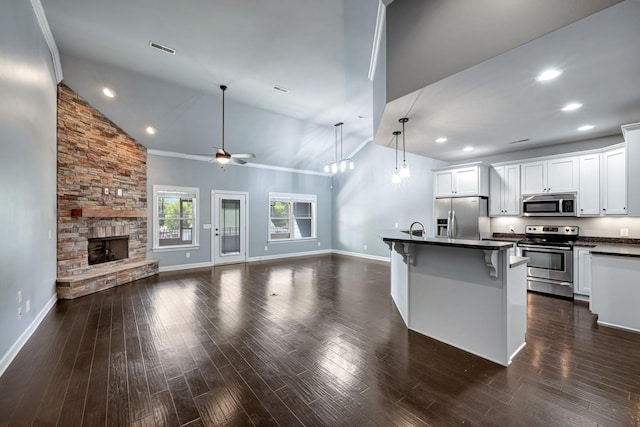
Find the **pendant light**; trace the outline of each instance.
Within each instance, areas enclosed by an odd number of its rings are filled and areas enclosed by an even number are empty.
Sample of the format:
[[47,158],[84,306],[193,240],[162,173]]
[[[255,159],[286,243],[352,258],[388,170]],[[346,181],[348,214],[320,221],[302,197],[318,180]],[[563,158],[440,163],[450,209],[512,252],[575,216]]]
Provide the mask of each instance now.
[[393,134],[395,137],[395,169],[392,175],[392,181],[390,181],[394,184],[398,184],[401,182],[401,178],[400,173],[398,169],[398,136],[403,132],[399,131],[394,131]]
[[[335,133],[335,161],[332,163],[326,164],[324,168],[324,172],[329,173],[335,174],[339,171],[344,173],[347,169],[354,170],[355,164],[352,159],[348,158],[347,159],[343,158],[343,137],[342,130],[343,122],[339,122],[334,125]],[[340,160],[338,160],[338,127],[340,131]]]
[[409,119],[406,117],[399,119],[399,122],[402,123],[403,148],[403,161],[400,169],[399,174],[401,178],[409,178],[410,176],[410,170],[408,165],[406,161],[405,138],[405,124]]

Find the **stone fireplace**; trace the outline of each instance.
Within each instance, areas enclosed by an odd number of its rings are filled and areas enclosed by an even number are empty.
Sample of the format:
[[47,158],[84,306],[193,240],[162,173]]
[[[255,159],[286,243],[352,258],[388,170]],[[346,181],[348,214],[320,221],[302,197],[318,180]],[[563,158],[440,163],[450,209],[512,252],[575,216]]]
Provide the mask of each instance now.
[[59,298],[74,298],[158,273],[158,261],[146,260],[147,227],[146,148],[139,144],[65,85],[60,83],[58,90],[58,165],[57,176],[58,198],[58,239],[57,286]]

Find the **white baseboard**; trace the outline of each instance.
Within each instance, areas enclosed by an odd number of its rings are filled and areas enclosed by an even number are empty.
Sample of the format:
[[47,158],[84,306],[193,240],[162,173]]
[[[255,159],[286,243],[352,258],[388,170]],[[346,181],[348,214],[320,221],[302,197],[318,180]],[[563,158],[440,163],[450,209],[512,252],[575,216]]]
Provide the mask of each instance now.
[[323,250],[311,251],[302,252],[274,255],[254,257],[249,257],[246,262],[253,262],[273,260],[290,258],[299,257],[312,256],[328,254],[332,253],[332,250],[328,249]]
[[185,270],[201,268],[206,268],[214,265],[210,262],[204,262],[200,263],[182,264],[178,265],[164,266],[159,267],[159,272],[165,272]]
[[367,259],[385,262],[390,262],[390,257],[386,257],[366,254],[355,252],[345,251],[341,250],[337,250],[333,249],[332,253],[349,256]]
[[31,323],[9,350],[3,356],[0,360],[0,376],[2,376],[8,367],[19,352],[40,324],[44,318],[51,309],[54,306],[58,299],[55,293],[50,300],[45,305],[41,311],[36,316]]

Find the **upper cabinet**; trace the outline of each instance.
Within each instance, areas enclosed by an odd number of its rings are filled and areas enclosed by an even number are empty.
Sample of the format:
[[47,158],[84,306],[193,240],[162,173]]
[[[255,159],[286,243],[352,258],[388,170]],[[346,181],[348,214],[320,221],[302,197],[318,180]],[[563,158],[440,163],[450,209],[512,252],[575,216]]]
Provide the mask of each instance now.
[[600,187],[601,153],[581,155],[579,161],[579,188],[578,193],[579,197],[578,204],[578,213],[580,216],[595,215],[600,215]]
[[626,143],[626,165],[633,166],[626,169],[626,181],[629,185],[626,187],[627,195],[627,214],[633,216],[640,216],[640,184],[640,167],[636,166],[640,164],[640,123],[635,123],[622,126],[622,130]]
[[521,191],[522,195],[549,193],[574,192],[578,190],[578,157],[571,157],[561,158],[525,163],[521,164]]
[[489,191],[488,178],[488,166],[481,164],[475,164],[471,165],[464,165],[452,168],[442,169],[434,171],[434,193],[435,197],[451,197],[474,196],[488,196]]
[[602,152],[602,173],[601,178],[602,199],[601,207],[603,215],[625,215],[628,213],[627,208],[627,197],[626,152],[625,148],[621,148]]
[[520,164],[514,165],[496,166],[491,168],[490,178],[489,216],[516,216],[520,214]]

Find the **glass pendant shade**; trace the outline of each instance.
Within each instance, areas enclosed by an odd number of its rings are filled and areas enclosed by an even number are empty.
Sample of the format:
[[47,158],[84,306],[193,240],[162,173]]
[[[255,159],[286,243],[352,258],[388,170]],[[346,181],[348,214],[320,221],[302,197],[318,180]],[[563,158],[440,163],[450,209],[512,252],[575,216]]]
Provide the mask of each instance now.
[[392,180],[390,181],[394,184],[398,184],[401,183],[402,180],[400,176],[398,169],[395,169],[392,175]]
[[403,162],[400,168],[399,174],[401,178],[409,178],[410,176],[410,170],[408,165],[405,160]]

